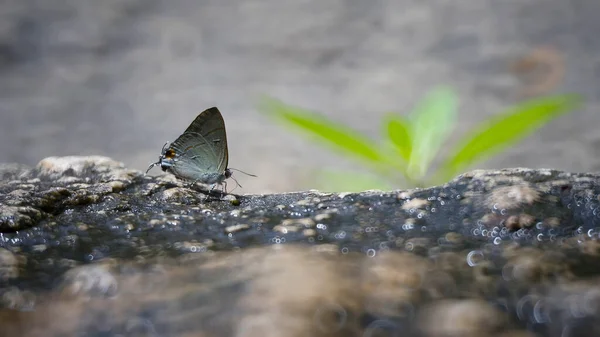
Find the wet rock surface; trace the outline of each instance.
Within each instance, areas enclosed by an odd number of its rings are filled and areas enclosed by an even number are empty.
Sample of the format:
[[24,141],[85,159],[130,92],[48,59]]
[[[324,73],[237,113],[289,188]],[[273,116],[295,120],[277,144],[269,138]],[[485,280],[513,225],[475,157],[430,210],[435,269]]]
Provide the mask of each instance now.
[[267,195],[209,195],[199,186],[186,186],[170,176],[148,177],[106,157],[49,157],[34,167],[13,164],[0,165],[0,336],[444,336],[596,336],[600,334],[600,242],[600,174],[521,169],[468,172],[442,186],[419,190],[331,194],[314,191]]

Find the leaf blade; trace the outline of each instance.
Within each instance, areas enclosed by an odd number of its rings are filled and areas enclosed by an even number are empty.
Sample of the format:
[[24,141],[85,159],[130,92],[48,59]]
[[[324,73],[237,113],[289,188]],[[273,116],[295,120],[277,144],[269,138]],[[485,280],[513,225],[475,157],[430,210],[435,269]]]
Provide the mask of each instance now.
[[412,146],[411,128],[410,121],[397,114],[388,114],[385,119],[386,120],[385,125],[387,136],[398,152],[403,160],[407,162],[410,160],[413,144]]
[[373,144],[372,140],[358,132],[339,123],[334,122],[322,116],[307,110],[292,106],[275,99],[267,97],[262,99],[260,107],[262,112],[290,127],[294,128],[300,131],[316,137],[322,142],[327,143],[341,151],[345,152],[370,163],[379,163],[384,161],[379,150]]
[[554,119],[575,109],[582,102],[578,95],[558,95],[549,97],[530,100],[509,108],[502,113],[483,122],[464,137],[442,166],[441,170],[446,178],[457,173],[465,167],[475,162],[491,156],[496,153],[521,140]]
[[413,147],[409,164],[409,173],[414,177],[420,178],[424,176],[431,163],[438,152],[449,133],[453,128],[456,121],[456,117],[458,105],[458,97],[450,87],[444,86],[439,86],[429,91],[417,104],[411,113],[413,142]]

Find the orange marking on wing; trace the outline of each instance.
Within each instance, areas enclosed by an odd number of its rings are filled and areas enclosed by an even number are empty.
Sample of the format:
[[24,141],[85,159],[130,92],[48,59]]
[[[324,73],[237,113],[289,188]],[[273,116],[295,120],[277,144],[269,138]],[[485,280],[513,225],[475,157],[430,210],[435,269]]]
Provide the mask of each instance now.
[[170,159],[174,158],[175,156],[175,151],[171,149],[168,149],[165,154],[165,158]]

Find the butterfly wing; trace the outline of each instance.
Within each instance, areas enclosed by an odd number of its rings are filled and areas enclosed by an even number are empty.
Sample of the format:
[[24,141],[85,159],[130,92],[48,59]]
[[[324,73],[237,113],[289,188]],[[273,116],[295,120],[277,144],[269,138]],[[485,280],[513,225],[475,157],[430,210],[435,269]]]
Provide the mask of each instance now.
[[213,107],[202,112],[196,118],[184,132],[184,133],[171,144],[171,148],[175,151],[176,159],[176,163],[171,169],[174,174],[182,178],[210,184],[221,181],[228,164],[228,153],[225,126],[224,121],[221,114],[217,108]]
[[212,144],[212,147],[218,160],[218,171],[223,172],[227,169],[228,163],[228,149],[225,125],[224,120],[218,108],[212,107],[199,114],[196,118],[189,126],[184,133],[193,133],[201,135],[208,143]]

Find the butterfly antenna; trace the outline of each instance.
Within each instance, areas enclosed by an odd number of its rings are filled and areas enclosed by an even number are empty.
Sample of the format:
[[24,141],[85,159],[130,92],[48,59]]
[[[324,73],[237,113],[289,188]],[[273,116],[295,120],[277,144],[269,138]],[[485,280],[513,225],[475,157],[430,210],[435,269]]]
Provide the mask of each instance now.
[[[238,169],[232,168],[228,168],[231,170],[237,171],[247,175],[249,176],[256,177],[258,176],[251,174],[245,172]],[[241,184],[240,187],[242,187]]]
[[[159,164],[160,164],[160,159],[159,161],[151,164],[150,165],[146,171],[145,174],[146,174],[155,166]],[[162,154],[169,143],[168,140],[163,146],[161,150],[161,157],[162,155]]]

